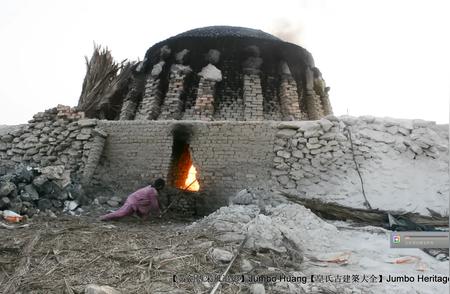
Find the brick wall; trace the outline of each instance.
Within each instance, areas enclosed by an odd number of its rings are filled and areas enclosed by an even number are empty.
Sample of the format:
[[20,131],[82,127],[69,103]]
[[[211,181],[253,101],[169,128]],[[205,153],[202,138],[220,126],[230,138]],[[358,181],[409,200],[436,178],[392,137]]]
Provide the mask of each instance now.
[[[374,208],[397,210],[414,209],[418,212],[428,214],[427,207],[445,214],[448,209],[449,176],[448,169],[448,126],[443,128],[432,122],[417,120],[386,119],[370,117],[339,117],[329,116],[316,121],[281,122],[278,126],[274,148],[273,176],[280,188],[304,197],[317,197],[327,201],[333,201],[352,206],[362,206],[364,201],[361,184],[356,168],[356,163],[361,173],[367,198]],[[353,151],[350,141],[350,134],[353,141]]]
[[108,133],[102,158],[94,176],[93,184],[102,184],[120,193],[129,193],[144,184],[146,180],[162,177],[166,180],[170,169],[173,139],[171,132],[175,125],[183,124],[188,125],[192,134],[188,142],[191,149],[191,153],[201,187],[201,191],[207,194],[203,205],[211,209],[216,208],[227,203],[227,198],[239,190],[251,186],[268,186],[271,176],[270,172],[273,160],[273,143],[277,129],[274,123],[266,122],[238,122],[164,121],[99,121],[98,126]]
[[57,166],[64,166],[64,169],[70,171],[73,178],[85,181],[96,167],[103,148],[104,139],[107,135],[102,130],[96,127],[97,120],[91,119],[84,119],[84,113],[76,111],[68,106],[58,105],[59,106],[34,115],[32,120],[27,124],[5,134],[0,137],[0,173],[5,173],[16,165],[23,164],[34,167]]

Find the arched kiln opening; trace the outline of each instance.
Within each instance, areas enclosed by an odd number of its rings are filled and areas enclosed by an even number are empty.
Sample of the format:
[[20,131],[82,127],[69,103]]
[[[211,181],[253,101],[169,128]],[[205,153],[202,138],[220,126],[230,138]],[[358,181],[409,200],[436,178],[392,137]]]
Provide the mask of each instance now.
[[183,125],[176,125],[172,131],[173,139],[171,162],[171,166],[169,170],[168,181],[171,186],[183,190],[193,192],[197,192],[200,188],[200,184],[197,178],[197,168],[194,163],[190,151],[189,144],[192,133],[189,126]]

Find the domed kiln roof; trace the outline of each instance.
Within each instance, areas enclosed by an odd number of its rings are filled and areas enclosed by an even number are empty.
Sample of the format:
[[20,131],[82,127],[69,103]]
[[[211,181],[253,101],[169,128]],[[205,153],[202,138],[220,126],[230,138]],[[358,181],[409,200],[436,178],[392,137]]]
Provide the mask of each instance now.
[[209,27],[196,28],[177,35],[171,38],[172,39],[184,37],[209,37],[213,38],[228,37],[238,37],[266,39],[270,40],[279,41],[283,41],[278,38],[274,36],[263,31],[249,28],[242,27],[228,26],[207,26]]

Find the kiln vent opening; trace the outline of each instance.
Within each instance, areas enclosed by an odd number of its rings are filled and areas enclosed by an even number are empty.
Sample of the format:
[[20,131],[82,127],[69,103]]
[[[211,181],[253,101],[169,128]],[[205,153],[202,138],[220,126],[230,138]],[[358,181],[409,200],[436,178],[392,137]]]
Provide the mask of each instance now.
[[200,187],[197,177],[197,171],[192,158],[189,146],[189,142],[191,134],[189,127],[182,125],[177,125],[173,130],[173,144],[172,151],[171,166],[168,177],[170,184],[174,187],[184,190],[194,192],[199,191]]

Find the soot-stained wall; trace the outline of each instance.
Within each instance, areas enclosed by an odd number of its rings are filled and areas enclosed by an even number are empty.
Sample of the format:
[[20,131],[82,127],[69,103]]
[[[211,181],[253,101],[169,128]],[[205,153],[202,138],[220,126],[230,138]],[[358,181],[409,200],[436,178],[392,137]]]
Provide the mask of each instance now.
[[91,184],[96,185],[100,184],[111,189],[116,193],[129,193],[141,186],[148,180],[160,177],[167,179],[170,171],[172,157],[173,137],[173,130],[181,125],[190,130],[190,135],[186,143],[189,144],[192,158],[197,171],[197,177],[200,183],[200,191],[206,194],[204,206],[213,209],[227,204],[229,197],[239,190],[253,185],[267,187],[271,178],[272,161],[275,155],[273,151],[273,144],[277,130],[274,122],[229,122],[171,121],[99,121],[98,125],[108,134],[102,156]]

